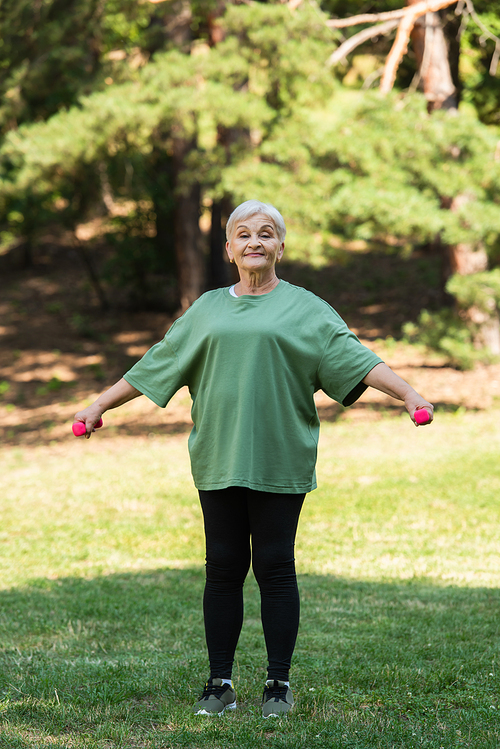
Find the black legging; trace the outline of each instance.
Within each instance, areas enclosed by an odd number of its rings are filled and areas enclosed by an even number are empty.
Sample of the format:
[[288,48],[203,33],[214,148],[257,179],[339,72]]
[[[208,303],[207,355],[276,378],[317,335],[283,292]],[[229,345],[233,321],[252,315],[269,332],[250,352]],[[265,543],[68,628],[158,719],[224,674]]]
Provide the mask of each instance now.
[[212,678],[231,678],[235,651],[243,621],[243,585],[252,559],[253,570],[261,592],[261,615],[268,658],[268,678],[287,681],[299,624],[300,604],[294,562],[294,544],[298,521],[305,494],[281,494],[255,491],[241,487],[232,487],[227,489],[199,492],[205,522],[206,544],[206,582],[203,605],[206,637]]

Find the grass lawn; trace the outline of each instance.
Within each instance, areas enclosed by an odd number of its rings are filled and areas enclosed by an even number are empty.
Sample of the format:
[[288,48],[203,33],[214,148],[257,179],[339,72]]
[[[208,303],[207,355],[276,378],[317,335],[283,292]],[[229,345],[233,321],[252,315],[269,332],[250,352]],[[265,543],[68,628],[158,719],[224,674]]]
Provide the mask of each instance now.
[[359,749],[405,747],[498,749],[500,742],[500,412],[438,416],[433,427],[414,429],[407,418],[388,418],[368,424],[323,424],[318,471],[320,488],[307,498],[300,526],[296,553],[302,600],[302,621],[292,675],[297,707],[286,721],[262,721],[259,708],[266,667],[256,582],[250,577],[246,585],[246,616],[234,670],[239,709],[223,718],[199,719],[189,713],[208,672],[201,613],[204,556],[201,514],[189,472],[186,436],[78,440],[42,448],[5,448],[1,451],[0,550],[0,747],[7,749],[80,747],[86,749],[179,747],[252,749],[256,746]]

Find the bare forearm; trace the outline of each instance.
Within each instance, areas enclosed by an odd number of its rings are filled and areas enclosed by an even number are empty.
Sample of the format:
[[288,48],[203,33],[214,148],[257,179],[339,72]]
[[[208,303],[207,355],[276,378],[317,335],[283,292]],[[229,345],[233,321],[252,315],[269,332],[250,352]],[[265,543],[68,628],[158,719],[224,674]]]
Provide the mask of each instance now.
[[384,363],[378,363],[366,376],[363,380],[365,384],[378,390],[398,400],[405,401],[408,394],[416,392],[407,382],[400,377]]
[[431,422],[433,417],[433,405],[426,400],[408,383],[391,370],[388,366],[383,363],[378,363],[366,376],[363,380],[365,384],[378,390],[398,400],[403,401],[408,412],[415,423],[414,415],[416,410],[424,408],[428,410]]
[[94,403],[94,405],[98,405],[102,410],[102,414],[106,411],[120,406],[143,394],[132,386],[123,378],[110,388],[99,396]]

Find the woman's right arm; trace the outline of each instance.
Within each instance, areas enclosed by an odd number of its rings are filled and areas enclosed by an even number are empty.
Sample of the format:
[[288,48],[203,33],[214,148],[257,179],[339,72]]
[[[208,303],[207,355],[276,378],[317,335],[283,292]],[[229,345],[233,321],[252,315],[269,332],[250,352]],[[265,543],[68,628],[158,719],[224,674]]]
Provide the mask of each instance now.
[[105,411],[122,405],[143,394],[122,378],[110,388],[99,396],[90,406],[76,413],[74,419],[85,424],[86,428],[85,438],[90,438],[95,425],[100,419]]

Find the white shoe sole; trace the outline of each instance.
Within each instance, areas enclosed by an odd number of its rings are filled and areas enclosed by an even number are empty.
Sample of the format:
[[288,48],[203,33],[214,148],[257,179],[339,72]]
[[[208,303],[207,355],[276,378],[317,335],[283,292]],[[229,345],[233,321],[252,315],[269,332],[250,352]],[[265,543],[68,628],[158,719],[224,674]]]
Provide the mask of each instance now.
[[272,718],[280,718],[288,716],[289,711],[285,712],[279,713],[272,713],[268,715],[265,715],[261,716],[265,719]]
[[223,715],[226,710],[232,710],[236,709],[236,700],[232,703],[226,705],[224,709],[219,712],[208,711],[204,709],[198,711],[193,715],[199,716],[197,715],[210,716],[219,716]]

